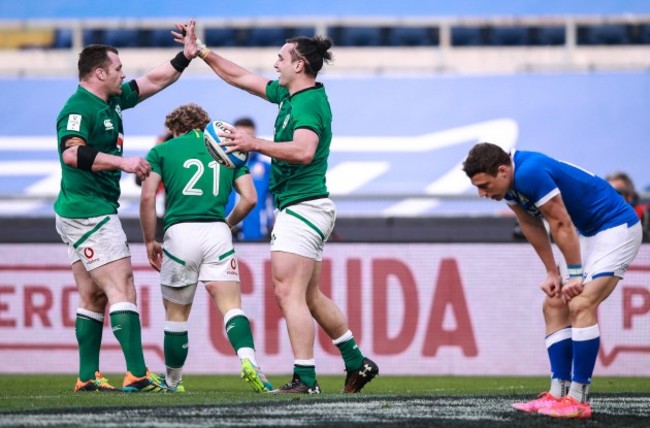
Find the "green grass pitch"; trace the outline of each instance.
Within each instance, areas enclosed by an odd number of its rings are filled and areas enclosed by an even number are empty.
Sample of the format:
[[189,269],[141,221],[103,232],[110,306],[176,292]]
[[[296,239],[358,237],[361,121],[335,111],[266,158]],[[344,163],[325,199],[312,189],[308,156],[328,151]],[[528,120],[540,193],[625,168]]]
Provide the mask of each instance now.
[[[378,376],[360,394],[348,395],[340,394],[344,376],[319,376],[319,382],[324,393],[319,396],[255,394],[238,376],[184,375],[184,383],[188,391],[184,394],[162,393],[155,394],[133,393],[72,393],[75,375],[0,375],[0,427],[17,426],[157,426],[281,426],[289,424],[293,426],[393,426],[512,427],[561,426],[572,421],[551,420],[542,416],[521,414],[511,409],[511,402],[531,399],[548,386],[548,378],[539,377]],[[647,427],[650,420],[650,378],[596,377],[592,386],[594,416],[588,422],[593,426]],[[276,386],[289,380],[289,376],[268,376]],[[116,374],[107,374],[114,385],[120,385],[123,376]]]

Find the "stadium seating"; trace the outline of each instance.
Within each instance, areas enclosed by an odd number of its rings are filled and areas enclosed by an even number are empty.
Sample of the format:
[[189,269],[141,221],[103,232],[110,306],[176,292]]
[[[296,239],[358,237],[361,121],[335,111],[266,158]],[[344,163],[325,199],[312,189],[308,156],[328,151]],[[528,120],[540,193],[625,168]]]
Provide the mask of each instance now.
[[[474,25],[464,23],[451,26],[451,46],[559,46],[566,43],[566,26],[557,24],[535,24],[507,25],[486,22]],[[440,44],[439,26],[434,22],[430,25],[374,25],[370,26],[336,25],[327,27],[327,33],[337,46],[350,47],[399,46],[435,46]],[[267,27],[258,27],[252,23],[235,27],[206,27],[203,40],[210,46],[258,47],[281,46],[287,38],[299,35],[312,36],[316,34],[316,26],[301,26],[291,25]],[[169,47],[175,45],[169,33],[173,28],[117,28],[101,29],[88,27],[83,29],[83,43],[105,43],[120,47]],[[635,24],[582,24],[577,26],[576,40],[578,45],[637,45],[650,44],[650,24],[639,23]],[[72,28],[55,27],[50,36],[44,37],[43,32],[30,37],[31,43],[22,42],[11,45],[0,43],[0,47],[19,47],[25,44],[47,48],[63,48],[72,46]]]
[[143,30],[140,38],[144,47],[171,47],[175,45],[173,38],[170,33],[172,28],[168,29]]
[[316,30],[314,26],[311,26],[307,27],[293,27],[288,29],[289,33],[289,37],[301,36],[312,37],[316,34]]
[[204,43],[209,46],[218,47],[230,47],[238,45],[238,40],[242,38],[240,34],[236,29],[232,28],[206,28],[204,34]]
[[97,44],[104,43],[104,30],[99,29],[95,29],[87,28],[89,29],[84,29],[82,37],[83,43],[84,45],[93,44]]
[[617,24],[615,25],[579,26],[577,41],[579,45],[620,45],[630,43],[628,35],[627,25]]
[[332,27],[330,33],[334,40],[334,43],[339,46],[363,46],[370,47],[379,46],[385,44],[383,40],[383,34],[384,32],[382,28],[373,26],[365,27],[343,26],[338,26],[336,27]]
[[530,41],[532,45],[549,46],[556,46],[565,44],[566,40],[566,32],[564,27],[560,26],[542,26],[540,27],[535,27],[531,29],[531,36]]
[[282,27],[255,27],[248,30],[245,45],[250,47],[253,46],[259,47],[282,46],[287,38],[288,34],[288,30]]
[[60,28],[55,30],[54,39],[51,47],[57,49],[68,49],[72,47],[72,41],[73,33],[71,29],[66,29]]
[[637,32],[638,36],[638,43],[643,44],[650,44],[650,24],[645,24],[647,25],[641,25],[636,27]]
[[427,27],[393,27],[389,29],[388,41],[388,45],[393,46],[422,46],[437,45],[439,42],[439,34],[437,28]]
[[451,44],[454,46],[476,46],[485,44],[485,35],[484,37],[485,30],[479,27],[468,27],[461,26],[457,27],[453,27],[451,30]]
[[529,44],[529,28],[524,26],[503,26],[495,27],[497,26],[490,28],[490,33],[491,45],[502,46],[508,46],[525,45]]
[[47,46],[51,45],[54,41],[55,37],[54,30],[46,28],[40,29],[26,29],[18,30],[6,29],[0,30],[0,48],[9,49],[20,49]]
[[116,29],[109,29],[104,32],[104,43],[120,48],[133,48],[142,46],[141,37],[142,31],[138,29],[122,29],[118,28]]

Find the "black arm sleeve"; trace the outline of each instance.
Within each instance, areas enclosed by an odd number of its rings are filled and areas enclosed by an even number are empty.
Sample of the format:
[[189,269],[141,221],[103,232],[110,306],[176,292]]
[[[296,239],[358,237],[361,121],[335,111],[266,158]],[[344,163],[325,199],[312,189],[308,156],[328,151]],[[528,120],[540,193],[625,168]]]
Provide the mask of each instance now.
[[135,91],[138,96],[140,95],[139,92],[139,88],[137,83],[135,79],[128,82],[129,86],[133,91]]
[[60,149],[61,153],[73,146],[66,146],[66,142],[71,139],[74,138],[81,138],[81,137],[74,135],[69,135],[62,137],[62,138],[60,142]]
[[92,171],[92,167],[95,159],[99,152],[95,149],[87,145],[79,146],[77,154],[77,168],[83,170]]

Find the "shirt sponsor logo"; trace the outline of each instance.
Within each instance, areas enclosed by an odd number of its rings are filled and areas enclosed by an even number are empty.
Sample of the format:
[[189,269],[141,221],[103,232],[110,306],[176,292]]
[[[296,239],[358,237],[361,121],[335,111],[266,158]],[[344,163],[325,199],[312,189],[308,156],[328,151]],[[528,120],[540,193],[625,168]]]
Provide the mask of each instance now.
[[68,130],[75,131],[79,131],[82,118],[82,116],[78,114],[70,114],[68,118],[67,129]]
[[91,247],[87,247],[83,249],[83,254],[84,256],[87,260],[87,264],[90,265],[99,261],[99,258],[95,258],[95,253],[94,251]]
[[94,255],[94,251],[92,248],[88,247],[87,247],[83,249],[84,256],[88,259],[92,259]]

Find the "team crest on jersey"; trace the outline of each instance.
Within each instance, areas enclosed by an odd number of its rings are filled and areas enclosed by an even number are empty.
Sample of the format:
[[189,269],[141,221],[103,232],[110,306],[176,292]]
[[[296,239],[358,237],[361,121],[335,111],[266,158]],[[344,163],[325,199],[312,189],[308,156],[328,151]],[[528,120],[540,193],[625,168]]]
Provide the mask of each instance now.
[[78,114],[70,114],[68,118],[67,129],[68,130],[75,131],[79,131],[80,129],[80,125],[82,120],[82,116]]
[[109,119],[105,119],[104,121],[105,131],[110,131],[114,130],[114,126],[111,120]]
[[291,114],[290,116],[290,114],[286,116],[282,126],[282,129],[285,129],[290,119]]
[[115,111],[118,115],[121,119],[122,118],[121,107],[119,104],[115,106]]

